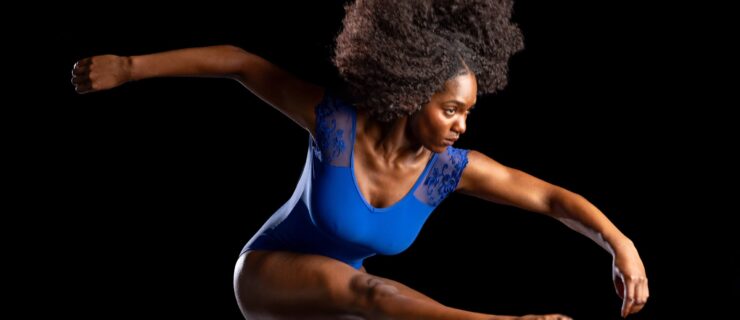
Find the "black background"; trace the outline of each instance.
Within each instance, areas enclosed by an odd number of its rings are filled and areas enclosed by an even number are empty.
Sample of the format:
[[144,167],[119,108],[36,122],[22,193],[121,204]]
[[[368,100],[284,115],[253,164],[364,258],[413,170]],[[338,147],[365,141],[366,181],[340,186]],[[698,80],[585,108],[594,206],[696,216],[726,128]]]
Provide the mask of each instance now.
[[[100,54],[135,55],[186,47],[233,44],[258,54],[311,82],[328,85],[338,78],[328,59],[343,15],[342,0],[262,4],[204,4],[161,6],[125,3],[102,8],[87,4],[59,10],[58,28],[48,29],[56,53],[47,72],[51,89],[28,96],[28,101],[41,101],[50,96],[54,102],[30,109],[36,129],[26,129],[34,142],[23,147],[31,154],[25,188],[39,195],[26,206],[46,242],[28,253],[41,258],[43,301],[52,301],[53,311],[81,318],[138,317],[241,319],[231,287],[232,268],[240,250],[262,224],[293,192],[307,151],[308,134],[233,80],[197,78],[153,79],[126,84],[114,90],[78,96],[69,83],[71,66],[80,58]],[[706,73],[714,53],[713,40],[696,30],[694,23],[668,6],[581,1],[562,3],[519,1],[513,19],[523,29],[526,49],[511,59],[509,87],[498,95],[481,97],[458,147],[479,150],[496,160],[583,195],[603,211],[636,244],[645,263],[651,286],[651,301],[635,319],[666,319],[669,315],[726,314],[738,287],[737,254],[728,220],[738,210],[726,205],[736,188],[720,187],[735,176],[722,168],[731,162],[727,154],[733,149],[731,119],[717,112],[721,104],[713,94],[727,88]],[[400,255],[367,259],[368,272],[398,280],[450,306],[494,314],[563,313],[578,319],[617,319],[621,303],[611,286],[611,256],[586,238],[547,217],[454,194],[437,208],[413,246]]]

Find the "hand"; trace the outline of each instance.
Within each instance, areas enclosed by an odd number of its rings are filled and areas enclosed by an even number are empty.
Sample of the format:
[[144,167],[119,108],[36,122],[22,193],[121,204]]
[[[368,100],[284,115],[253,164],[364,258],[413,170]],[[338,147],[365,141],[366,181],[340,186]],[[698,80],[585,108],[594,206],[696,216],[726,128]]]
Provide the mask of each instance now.
[[82,59],[75,63],[72,70],[72,77],[71,81],[74,86],[76,91],[81,94],[110,89],[118,86],[130,80],[131,80],[131,59],[128,57],[124,57],[113,55],[101,55]]
[[547,315],[527,315],[517,318],[519,320],[571,320],[573,319],[569,317],[564,315],[558,314],[549,314]]
[[631,243],[616,250],[614,257],[612,272],[613,279],[617,293],[623,301],[621,312],[621,317],[626,317],[630,314],[638,312],[643,308],[649,296],[649,292],[648,283],[644,266],[635,247]]

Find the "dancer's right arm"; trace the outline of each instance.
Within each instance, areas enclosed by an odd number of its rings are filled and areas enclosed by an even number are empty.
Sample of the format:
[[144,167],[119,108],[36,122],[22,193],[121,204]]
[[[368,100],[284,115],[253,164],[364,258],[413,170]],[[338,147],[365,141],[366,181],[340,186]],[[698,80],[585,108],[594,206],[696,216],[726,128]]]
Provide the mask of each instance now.
[[78,93],[86,93],[110,89],[130,81],[158,77],[186,76],[231,78],[238,81],[260,98],[313,134],[315,120],[314,109],[323,96],[324,88],[302,80],[261,57],[230,45],[215,46],[181,49],[157,53],[129,57],[112,55],[103,55],[86,58],[75,63],[72,73],[72,81]]

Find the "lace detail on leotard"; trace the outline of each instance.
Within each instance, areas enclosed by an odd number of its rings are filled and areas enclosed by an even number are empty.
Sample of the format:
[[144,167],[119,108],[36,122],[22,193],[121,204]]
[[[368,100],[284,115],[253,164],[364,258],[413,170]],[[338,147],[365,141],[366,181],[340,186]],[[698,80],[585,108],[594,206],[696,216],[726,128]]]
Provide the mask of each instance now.
[[351,144],[353,125],[353,110],[347,105],[340,100],[332,96],[330,90],[326,89],[323,97],[320,103],[315,107],[316,123],[316,140],[317,148],[313,149],[314,156],[321,162],[327,161],[331,164],[337,166],[348,166]]
[[414,193],[417,199],[431,206],[436,206],[452,192],[454,191],[458,184],[462,173],[468,162],[467,154],[469,150],[463,149],[459,149],[452,147],[448,147],[445,152],[439,154],[437,161],[429,171],[423,183]]

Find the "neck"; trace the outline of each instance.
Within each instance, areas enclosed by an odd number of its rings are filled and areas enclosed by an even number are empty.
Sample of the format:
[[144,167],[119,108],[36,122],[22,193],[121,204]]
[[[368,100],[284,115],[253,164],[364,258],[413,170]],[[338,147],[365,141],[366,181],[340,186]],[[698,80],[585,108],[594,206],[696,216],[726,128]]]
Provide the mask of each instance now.
[[401,164],[416,163],[422,157],[427,157],[429,151],[418,142],[412,134],[408,115],[387,123],[384,123],[373,119],[366,114],[363,114],[363,122],[357,134],[363,136],[363,140],[371,147],[378,157],[382,158],[387,163],[397,163]]

